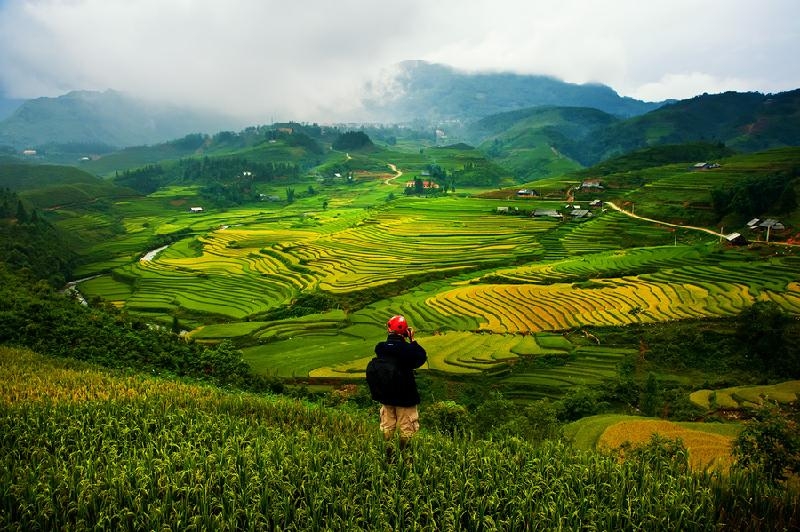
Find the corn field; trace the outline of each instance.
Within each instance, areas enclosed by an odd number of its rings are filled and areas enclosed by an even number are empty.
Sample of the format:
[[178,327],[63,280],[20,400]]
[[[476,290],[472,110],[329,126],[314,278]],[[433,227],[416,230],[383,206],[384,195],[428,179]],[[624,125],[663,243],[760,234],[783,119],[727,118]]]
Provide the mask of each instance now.
[[0,526],[2,530],[441,530],[660,530],[777,529],[798,526],[797,502],[789,493],[768,488],[748,478],[692,474],[687,468],[649,460],[621,461],[613,456],[575,450],[561,441],[535,446],[517,439],[478,441],[420,433],[410,449],[388,463],[375,419],[284,398],[262,397],[128,375],[113,375],[73,364],[67,366],[21,350],[0,348]]

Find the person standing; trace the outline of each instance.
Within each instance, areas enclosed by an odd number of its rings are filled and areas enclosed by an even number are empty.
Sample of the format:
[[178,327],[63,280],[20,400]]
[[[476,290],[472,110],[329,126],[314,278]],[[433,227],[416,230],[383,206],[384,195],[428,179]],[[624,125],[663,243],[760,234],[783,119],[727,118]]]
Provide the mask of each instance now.
[[[380,403],[380,428],[386,441],[392,440],[396,432],[399,433],[401,450],[407,446],[411,438],[419,429],[419,419],[418,408],[420,397],[416,383],[414,370],[422,366],[427,360],[426,350],[414,340],[413,330],[402,315],[395,315],[387,321],[388,336],[386,340],[378,343],[374,349],[376,355],[367,365],[366,376],[372,399]],[[391,458],[392,448],[387,446],[387,458]]]

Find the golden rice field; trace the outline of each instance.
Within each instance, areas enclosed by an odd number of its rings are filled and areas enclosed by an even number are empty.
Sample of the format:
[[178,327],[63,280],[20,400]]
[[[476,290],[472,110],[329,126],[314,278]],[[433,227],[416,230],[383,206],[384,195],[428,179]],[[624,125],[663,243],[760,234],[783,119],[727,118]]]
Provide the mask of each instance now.
[[684,423],[680,424],[663,420],[631,418],[627,420],[619,421],[607,427],[602,433],[596,445],[598,450],[610,450],[619,449],[623,444],[628,443],[635,445],[643,444],[649,441],[654,434],[670,439],[680,439],[688,450],[690,467],[695,471],[716,470],[727,471],[733,463],[732,450],[733,436],[729,434],[720,434],[698,429],[707,427],[700,423],[690,424]]
[[476,317],[480,323],[480,330],[496,333],[527,333],[550,330],[561,330],[588,325],[624,325],[633,323],[664,321],[708,316],[733,315],[757,300],[773,300],[795,312],[800,311],[800,292],[795,284],[790,284],[785,293],[777,294],[766,289],[754,294],[748,285],[720,282],[702,285],[689,283],[651,282],[639,276],[598,280],[593,288],[581,288],[572,284],[560,283],[544,285],[532,284],[491,284],[462,286],[436,294],[425,301],[427,305],[444,316],[463,315]]
[[208,399],[218,396],[220,392],[211,387],[189,386],[174,381],[149,378],[140,374],[124,375],[99,371],[96,367],[75,360],[44,357],[27,350],[0,346],[0,405],[11,406],[23,403],[39,403],[54,404],[143,399],[160,396],[183,397],[191,401]]

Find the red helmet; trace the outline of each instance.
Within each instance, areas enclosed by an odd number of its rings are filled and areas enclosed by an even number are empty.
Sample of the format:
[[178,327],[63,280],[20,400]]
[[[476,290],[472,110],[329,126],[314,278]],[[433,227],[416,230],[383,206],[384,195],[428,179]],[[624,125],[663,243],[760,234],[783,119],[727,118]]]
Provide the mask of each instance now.
[[400,335],[405,335],[408,330],[408,324],[405,318],[401,315],[395,315],[388,320],[387,324],[388,332]]

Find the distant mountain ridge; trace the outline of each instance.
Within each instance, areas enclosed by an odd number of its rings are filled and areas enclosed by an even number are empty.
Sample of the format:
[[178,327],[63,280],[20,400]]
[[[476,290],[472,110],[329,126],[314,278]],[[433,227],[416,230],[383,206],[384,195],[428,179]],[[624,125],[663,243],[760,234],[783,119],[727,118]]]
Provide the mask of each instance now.
[[421,61],[406,61],[397,65],[397,72],[388,89],[379,89],[374,86],[368,88],[373,92],[364,98],[364,104],[369,113],[377,120],[399,122],[421,120],[432,122],[452,120],[473,121],[490,115],[530,107],[547,106],[591,107],[616,116],[627,117],[644,114],[661,106],[664,102],[646,102],[618,95],[611,87],[600,84],[578,84],[568,83],[549,76],[516,74],[508,72],[494,73],[464,73],[449,66]]
[[232,121],[225,117],[170,105],[158,104],[142,101],[117,91],[108,90],[103,92],[91,91],[74,91],[56,98],[38,98],[24,102],[8,117],[0,122],[0,145],[12,146],[17,149],[33,148],[49,144],[73,144],[104,145],[115,148],[158,143],[184,136],[189,133],[216,131],[232,127]]
[[515,175],[535,179],[550,174],[554,164],[565,167],[564,157],[583,166],[591,166],[608,159],[655,146],[690,144],[699,142],[719,144],[740,152],[753,152],[789,146],[800,146],[800,89],[777,94],[739,93],[707,94],[665,105],[644,115],[623,119],[595,109],[558,107],[536,107],[488,116],[470,125],[465,134],[469,141],[476,144],[496,161],[514,171]]

